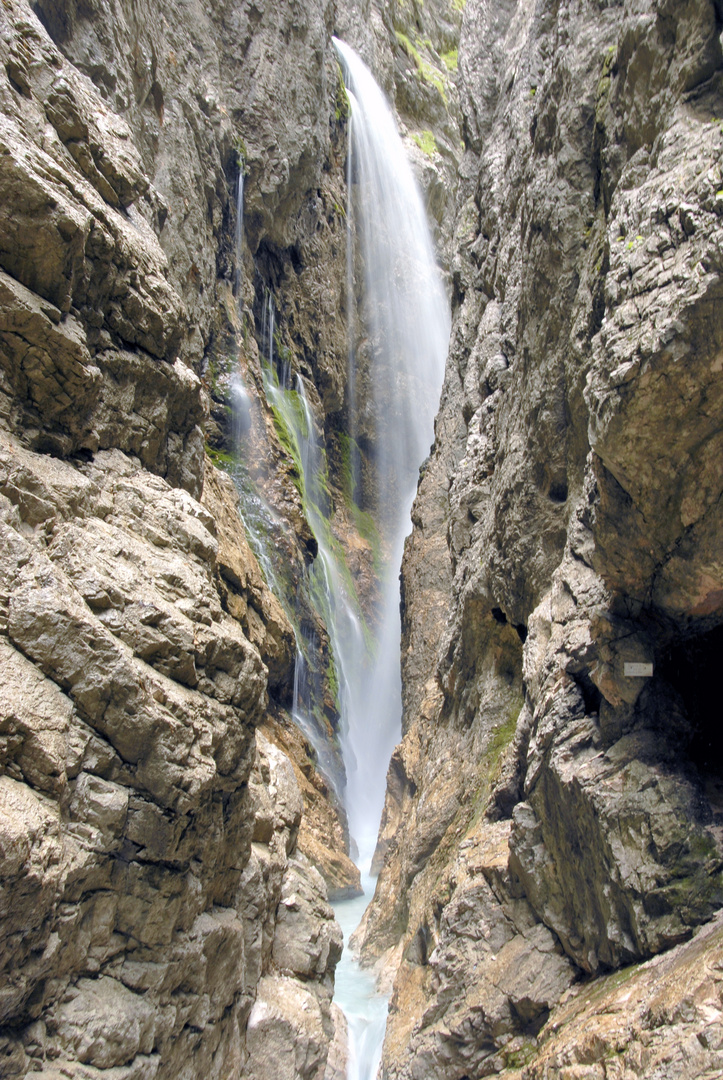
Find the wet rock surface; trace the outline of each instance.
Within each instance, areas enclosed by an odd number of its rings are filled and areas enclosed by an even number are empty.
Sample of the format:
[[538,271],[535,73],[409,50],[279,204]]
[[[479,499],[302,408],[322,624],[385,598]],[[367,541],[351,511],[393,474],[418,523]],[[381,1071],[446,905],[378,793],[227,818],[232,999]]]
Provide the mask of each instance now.
[[[700,949],[700,1000],[711,1001],[711,1023],[720,1022],[714,937],[707,929],[681,946],[721,908],[720,744],[710,725],[711,663],[721,625],[720,509],[721,395],[717,194],[720,174],[720,15],[714,5],[557,6],[516,3],[495,7],[470,1],[465,8],[459,59],[465,157],[462,163],[452,270],[456,314],[435,447],[421,479],[403,571],[404,740],[392,759],[380,850],[385,860],[361,940],[364,954],[395,978],[384,1070],[389,1077],[536,1076],[715,1075],[718,1043],[704,1036],[706,1010],[694,1011],[675,1035],[648,1022],[655,978],[639,983],[639,1026],[605,1040],[606,991],[587,979],[655,955],[683,985],[686,949]],[[554,1013],[560,998],[587,1001],[585,1017]],[[530,995],[523,1001],[514,982],[523,968]]]
[[319,771],[313,750],[293,721],[280,714],[265,718],[262,730],[267,737],[286,754],[292,763],[304,804],[304,811],[299,829],[298,848],[321,874],[324,879],[330,900],[335,901],[361,895],[360,871],[348,854],[349,842],[346,814],[336,795]]

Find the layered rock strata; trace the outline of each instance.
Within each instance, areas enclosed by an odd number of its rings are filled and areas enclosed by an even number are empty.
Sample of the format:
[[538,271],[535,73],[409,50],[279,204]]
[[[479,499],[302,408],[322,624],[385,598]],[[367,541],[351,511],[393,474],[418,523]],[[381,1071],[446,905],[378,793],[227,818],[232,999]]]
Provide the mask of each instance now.
[[[385,1076],[458,1080],[518,1069],[532,1076],[700,1075],[719,1066],[721,1000],[715,965],[716,936],[704,931],[659,963],[682,995],[656,1012],[654,976],[633,980],[634,999],[600,988],[553,1012],[567,988],[670,949],[691,937],[723,904],[719,741],[709,707],[721,630],[721,319],[721,16],[715,4],[490,4],[468,0],[460,48],[460,86],[465,142],[453,267],[455,321],[435,448],[421,479],[403,577],[404,738],[391,763],[383,835],[389,850],[362,936],[366,957],[385,957],[396,976],[385,1053]],[[637,1018],[597,1038],[602,1014],[629,1000]],[[697,990],[686,982],[692,957],[707,957]],[[687,1026],[658,1037],[656,1015]]]
[[[0,645],[5,691],[0,709],[0,930],[2,1075],[146,1078],[247,1075],[273,1076],[321,1077],[337,1023],[329,1004],[341,941],[321,878],[299,843],[304,801],[289,758],[254,729],[290,700],[295,654],[294,633],[246,543],[234,486],[204,458],[209,362],[226,317],[233,273],[234,184],[238,169],[238,85],[228,85],[221,54],[229,48],[250,102],[258,65],[238,62],[255,49],[268,74],[278,62],[273,40],[291,29],[293,13],[279,26],[268,11],[255,40],[250,13],[197,13],[192,34],[179,11],[136,12],[8,2],[2,10],[2,151],[0,166]],[[267,191],[249,184],[257,238],[307,208],[327,152],[333,95],[325,84],[330,12],[316,10],[314,27],[293,24],[310,51],[296,54],[314,100],[299,104]],[[266,151],[275,117],[265,98],[244,122],[246,163],[252,168],[255,130]],[[343,861],[344,829],[328,803],[331,826],[323,854]],[[307,760],[306,786],[321,783]]]
[[[260,653],[221,603],[217,581],[223,567],[214,519],[203,505],[116,450],[97,452],[92,463],[77,465],[29,451],[7,434],[2,442],[3,566],[3,657],[2,754],[3,1039],[6,1074],[91,1075],[120,1068],[127,1077],[197,1076],[201,1063],[211,1076],[245,1068],[264,1068],[264,1056],[245,1028],[267,979],[295,985],[314,1002],[316,1018],[309,1026],[294,1007],[283,1016],[296,1044],[308,1040],[308,1061],[297,1075],[318,1075],[332,1030],[329,1010],[332,974],[342,944],[319,876],[295,849],[303,803],[290,761],[260,735],[254,752],[254,728],[264,712],[267,675]],[[289,628],[277,620],[285,635],[271,645],[289,648]],[[254,603],[249,592],[240,592],[238,602]]]
[[[320,1075],[333,1027],[328,995],[339,944],[311,857],[337,894],[356,886],[343,816],[304,739],[288,725],[294,658],[293,630],[240,533],[238,500],[230,484],[204,460],[204,439],[218,452],[230,450],[229,388],[240,373],[259,405],[262,436],[248,464],[284,525],[284,553],[295,586],[316,553],[287,446],[262,397],[263,306],[274,296],[279,352],[302,379],[327,437],[339,495],[342,464],[335,434],[345,407],[346,312],[344,155],[346,107],[330,37],[345,32],[384,73],[391,92],[408,84],[402,103],[441,223],[453,184],[457,134],[444,106],[454,97],[454,49],[460,16],[453,5],[440,22],[423,11],[311,2],[300,7],[265,5],[142,8],[8,0],[1,13],[0,410],[5,541],[2,629],[9,689],[2,728],[2,777],[8,809],[3,880],[8,984],[2,1020],[9,1069],[92,1075],[109,1067],[126,1076],[224,1074],[242,1067],[261,1077],[277,1057],[291,1075]],[[335,526],[368,609],[374,606],[373,552],[339,498]],[[308,611],[317,633],[329,736],[336,720],[324,626]],[[293,766],[262,738],[255,752],[253,731],[262,720],[265,732],[294,758]],[[243,222],[236,192],[244,174]]]

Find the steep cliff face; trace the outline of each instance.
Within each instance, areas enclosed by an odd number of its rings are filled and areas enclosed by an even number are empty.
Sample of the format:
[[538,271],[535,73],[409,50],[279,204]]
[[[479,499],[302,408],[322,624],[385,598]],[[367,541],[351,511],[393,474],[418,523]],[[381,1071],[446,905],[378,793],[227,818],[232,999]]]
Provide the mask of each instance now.
[[[362,935],[367,957],[385,956],[396,977],[385,1055],[387,1077],[478,1077],[534,1061],[540,1035],[546,1049],[524,1076],[616,1076],[610,1057],[629,1075],[651,1076],[667,1053],[672,1077],[720,1069],[720,994],[712,974],[693,992],[684,967],[717,947],[709,934],[670,954],[665,995],[654,1005],[654,974],[635,983],[636,1007],[618,1028],[587,1027],[595,1009],[617,1008],[602,989],[585,1004],[585,980],[684,943],[723,903],[719,740],[709,707],[721,624],[721,358],[721,16],[715,4],[557,4],[468,0],[460,44],[460,88],[466,151],[462,166],[453,260],[455,321],[435,448],[422,478],[405,557],[403,588],[404,740],[392,759],[383,832],[389,851]],[[688,1028],[659,1029],[649,1016],[683,1017]],[[573,1004],[544,1024],[570,986]],[[572,1016],[566,1035],[552,1034]]]
[[[2,9],[0,208],[0,489],[3,528],[0,642],[7,694],[0,710],[2,1049],[3,1073],[137,1078],[175,1076],[336,1077],[344,1074],[343,1021],[329,1003],[340,940],[325,894],[357,888],[343,812],[307,741],[289,718],[297,648],[288,612],[270,590],[244,535],[238,491],[210,461],[233,464],[242,494],[267,499],[286,575],[284,599],[297,594],[296,630],[313,629],[322,723],[333,755],[337,715],[328,637],[302,586],[316,551],[288,433],[266,402],[263,363],[270,350],[303,384],[327,444],[336,533],[367,611],[374,609],[374,552],[343,496],[344,455],[339,436],[345,410],[348,313],[344,166],[348,108],[331,42],[334,30],[362,48],[400,102],[445,236],[456,165],[454,50],[461,14],[454,4],[386,6],[325,3],[190,6],[9,0]],[[235,461],[239,419],[231,409],[239,385],[257,430]]]
[[[85,466],[30,452],[11,436],[3,435],[2,460],[4,614],[2,648],[5,689],[2,708],[2,1010],[4,1075],[77,1075],[122,1067],[127,1077],[219,1075],[254,1063],[259,1048],[245,1031],[250,1010],[279,988],[286,994],[287,1043],[308,1044],[308,1076],[317,1073],[330,1033],[331,972],[340,952],[340,938],[319,877],[295,850],[303,803],[290,762],[276,747],[252,735],[263,714],[268,671],[238,622],[221,605],[230,550],[253,578],[255,562],[243,539],[218,536],[212,512],[220,492],[207,487],[205,506],[116,451],[101,451]],[[262,588],[261,602],[277,612],[268,625],[272,654],[289,648],[290,631],[276,601]],[[258,599],[251,581],[236,596],[251,607]],[[295,919],[309,921],[291,949],[288,936]],[[285,917],[284,895],[300,894]],[[299,1013],[299,994],[308,997],[307,1014]]]
[[[344,173],[347,106],[330,40],[335,32],[363,52],[396,105],[450,269],[456,320],[434,450],[423,470],[403,576],[404,740],[392,759],[380,850],[388,852],[362,938],[367,956],[385,958],[395,983],[385,1055],[386,1076],[456,1080],[525,1068],[524,1077],[692,1076],[721,1071],[720,909],[723,899],[721,744],[710,706],[723,623],[721,520],[723,97],[718,2],[348,2],[193,6],[6,0],[2,9],[0,92],[0,652],[6,689],[0,711],[0,1047],[7,1076],[148,1078],[244,1075],[271,1080],[342,1075],[341,1022],[329,1003],[340,940],[325,893],[355,889],[343,814],[288,713],[294,680],[295,633],[243,536],[235,486],[211,464],[233,451],[232,392],[240,378],[256,437],[242,466],[282,524],[276,535],[320,687],[320,721],[333,749],[337,714],[328,637],[301,586],[316,550],[289,434],[264,401],[264,353],[301,379],[327,446],[330,522],[369,617],[374,618],[374,551],[344,490],[348,295]],[[452,211],[462,125],[465,144],[455,216]],[[236,198],[243,173],[243,228]]]
[[[281,743],[296,657],[293,630],[246,543],[234,485],[204,458],[211,381],[220,346],[236,329],[234,232],[239,155],[248,170],[249,242],[291,245],[314,234],[323,208],[318,191],[330,159],[337,75],[329,44],[333,8],[204,10],[7,3],[2,12],[0,203],[0,516],[2,520],[0,638],[5,693],[0,711],[0,866],[2,1075],[156,1077],[207,1076],[322,1076],[334,1027],[330,998],[341,941],[321,877],[302,852],[312,848],[322,866],[331,858],[342,881],[350,874],[343,827],[299,735],[295,739],[299,766],[255,730],[260,723]],[[283,475],[277,483],[302,518],[297,492]]]

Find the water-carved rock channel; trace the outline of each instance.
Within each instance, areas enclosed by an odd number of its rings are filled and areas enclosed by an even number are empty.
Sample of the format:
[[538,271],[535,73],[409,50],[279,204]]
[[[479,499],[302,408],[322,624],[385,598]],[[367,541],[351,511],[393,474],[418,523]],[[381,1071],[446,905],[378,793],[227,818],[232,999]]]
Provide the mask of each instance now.
[[723,772],[717,663],[723,636],[723,9],[718,0],[212,0],[204,6],[181,0],[4,0],[0,13],[0,1008],[1,1080],[713,1080],[723,1074]]

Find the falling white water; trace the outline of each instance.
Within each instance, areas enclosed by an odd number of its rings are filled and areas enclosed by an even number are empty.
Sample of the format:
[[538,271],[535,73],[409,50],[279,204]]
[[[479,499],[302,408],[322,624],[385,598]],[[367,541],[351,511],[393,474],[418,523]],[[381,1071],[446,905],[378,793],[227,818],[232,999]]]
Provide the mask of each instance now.
[[[382,585],[384,601],[372,664],[366,663],[363,648],[347,659],[340,648],[347,694],[342,725],[342,749],[347,775],[346,803],[351,833],[358,843],[365,893],[370,887],[369,871],[383,804],[387,764],[401,732],[399,569],[420,467],[432,442],[434,417],[439,400],[450,329],[449,307],[437,266],[423,204],[388,104],[368,69],[349,45],[333,39],[343,67],[351,108],[349,176],[348,239],[358,236],[359,250],[348,254],[349,321],[352,327],[353,270],[356,260],[364,266],[362,325],[369,342],[368,368],[360,380],[372,384],[372,401],[366,403],[365,416],[359,418],[358,365],[350,344],[348,401],[352,456],[352,491],[357,490],[354,455],[357,435],[366,426],[366,441],[374,449],[375,508],[391,554]],[[362,970],[346,949],[336,973],[336,1000],[347,1016],[350,1037],[347,1080],[375,1080],[380,1065],[386,1018],[386,999],[376,994],[372,975]],[[363,911],[365,900],[337,903],[335,907],[347,940]]]
[[[355,357],[355,341],[356,327],[355,323],[354,256],[354,244],[353,207],[350,199],[348,199],[346,219],[346,268],[348,347],[347,388],[350,489],[351,498],[357,498],[360,484],[360,457],[357,439],[357,407]],[[351,193],[353,170],[353,144],[351,128],[353,120],[350,112],[347,160],[347,190]]]
[[[338,684],[342,750],[347,781],[344,796],[352,836],[357,845],[366,898],[337,904],[337,914],[348,940],[373,887],[369,874],[383,803],[387,764],[400,735],[401,707],[399,590],[398,575],[419,469],[431,444],[449,334],[449,310],[437,268],[423,205],[387,103],[366,67],[346,44],[334,41],[344,67],[352,113],[350,127],[347,286],[350,333],[348,391],[349,436],[352,498],[372,510],[380,526],[389,557],[381,585],[384,600],[372,635],[365,623],[342,550],[331,529],[325,452],[303,379],[292,371],[290,357],[277,339],[277,317],[272,293],[264,297],[261,333],[262,370],[265,396],[285,429],[297,467],[305,514],[318,545],[318,554],[299,588],[313,600],[328,631]],[[379,1064],[386,1017],[386,999],[375,994],[373,977],[359,968],[346,951],[337,970],[337,999],[347,1016],[350,1034],[349,1080],[374,1080]],[[297,659],[293,704],[294,717],[317,751],[320,767],[340,794],[344,786],[315,712],[321,695],[306,660],[317,652],[311,631],[297,618]],[[244,514],[259,517],[259,534],[271,539],[276,526],[263,502],[246,492]],[[355,354],[354,271],[364,268],[357,288],[364,300],[356,321],[367,342],[360,360]],[[241,274],[243,176],[239,177],[237,228],[237,275]],[[358,442],[362,442],[374,478],[362,493]],[[247,398],[242,383],[234,391],[242,438]],[[275,564],[270,556],[263,563],[271,585]],[[242,281],[237,277],[239,303]]]
[[[347,625],[358,621],[354,613],[354,598],[348,597],[335,551],[321,481],[326,471],[313,415],[301,376],[296,375],[293,387],[290,359],[276,344],[277,327],[275,306],[272,293],[266,292],[262,311],[262,378],[267,401],[275,409],[291,439],[291,449],[299,470],[299,478],[306,517],[318,546],[317,558],[307,573],[302,590],[316,599],[316,605],[328,629],[333,644],[346,633]],[[296,624],[297,647],[292,704],[292,716],[315,750],[318,767],[341,800],[343,791],[343,778],[339,772],[338,760],[330,749],[327,730],[319,724],[314,708],[321,701],[322,689],[311,674],[307,658],[318,650],[314,630],[301,625]],[[277,595],[283,597],[284,593],[277,589]]]
[[[384,585],[384,602],[374,665],[359,676],[359,692],[352,697],[343,730],[342,747],[347,770],[346,803],[351,831],[358,844],[362,861],[371,859],[383,803],[387,763],[400,734],[401,713],[399,588],[398,575],[420,466],[429,451],[442,381],[450,328],[449,306],[438,270],[423,203],[388,103],[367,67],[347,44],[333,39],[344,69],[351,108],[350,218],[353,213],[364,277],[362,322],[370,343],[369,372],[373,399],[364,410],[369,442],[373,447],[376,505],[391,555]],[[357,364],[350,374],[349,401],[354,412],[360,397],[357,387]],[[349,422],[352,432],[362,427],[354,414]]]
[[239,372],[234,372],[231,377],[229,394],[232,419],[232,434],[234,447],[239,447],[250,429],[252,421],[250,397]]
[[[238,449],[249,431],[252,423],[250,398],[240,372],[236,371],[232,374],[230,390],[230,405],[231,403],[234,446]],[[235,293],[239,316],[243,319],[243,223],[244,201],[244,159],[240,156],[238,162],[239,168],[236,213],[235,248],[236,268],[235,266]]]
[[[302,378],[297,376],[294,390],[289,389],[289,375],[282,364],[282,377],[288,386],[280,387],[275,377],[269,381],[266,390],[269,399],[282,414],[288,431],[293,435],[301,465],[301,479],[307,519],[318,542],[318,556],[309,571],[308,589],[315,598],[329,633],[339,685],[338,700],[344,729],[348,728],[351,718],[359,715],[364,694],[369,692],[373,671],[378,665],[370,654],[369,643],[363,631],[363,620],[348,572],[344,572],[344,557],[330,529],[321,480],[327,473],[314,418]],[[349,1033],[349,1053],[347,1080],[372,1080],[378,1070],[386,1022],[387,1000],[376,993],[374,977],[360,968],[347,949],[336,971],[336,997],[347,1017]],[[294,719],[316,747],[319,767],[329,777],[332,761],[328,749],[314,741],[313,695],[304,684],[309,672],[303,650],[298,648],[293,709]],[[371,878],[366,874],[361,878],[365,896],[336,904],[336,914],[347,941],[358,922],[373,886]],[[344,761],[347,774],[357,765],[346,755]],[[267,371],[274,370],[272,344]],[[364,860],[368,868],[372,848],[370,844]],[[270,304],[269,328],[273,323],[273,308]]]
[[348,947],[348,939],[358,924],[373,892],[375,883],[373,878],[363,874],[362,879],[363,896],[354,899],[337,902],[334,906],[336,919],[340,923],[344,936],[345,948],[335,972],[335,1002],[342,1008],[347,1020],[349,1037],[348,1046],[347,1080],[375,1080],[381,1059],[387,1016],[387,998],[376,991],[376,979],[373,972],[363,969],[353,957]]
[[294,673],[292,708],[292,718],[311,744],[316,754],[316,767],[329,782],[340,799],[343,785],[338,768],[338,763],[323,732],[313,721],[313,713],[314,701],[318,702],[321,697],[320,677],[310,671],[306,656],[316,651],[318,644],[315,631],[302,627],[298,635]]

